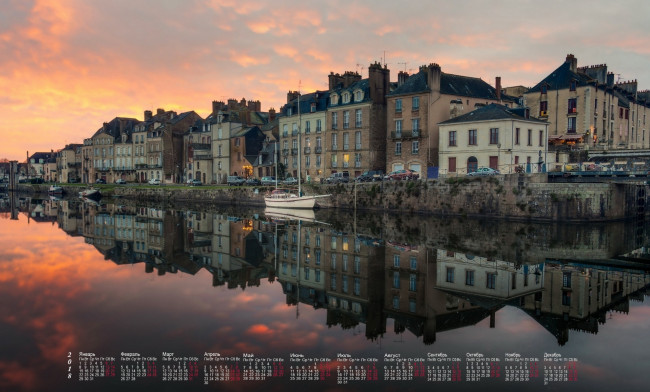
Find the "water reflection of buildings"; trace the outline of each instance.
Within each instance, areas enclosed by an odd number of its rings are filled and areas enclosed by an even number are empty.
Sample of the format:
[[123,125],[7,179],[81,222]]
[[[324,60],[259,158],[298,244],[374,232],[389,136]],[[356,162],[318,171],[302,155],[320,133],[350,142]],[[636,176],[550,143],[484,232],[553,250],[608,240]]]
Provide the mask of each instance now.
[[[82,203],[77,200],[29,202],[25,210],[30,218],[42,222],[56,221],[70,235],[81,235],[108,259],[118,264],[143,263],[145,272],[161,275],[181,273],[195,275],[203,268],[211,273],[213,286],[244,289],[250,286],[259,286],[262,279],[279,280],[287,303],[295,306],[298,315],[300,304],[326,309],[327,325],[364,332],[367,339],[377,339],[385,334],[388,320],[392,320],[395,334],[409,333],[422,339],[425,344],[435,343],[437,333],[475,324],[488,318],[492,327],[496,325],[498,311],[506,305],[520,308],[555,336],[561,345],[567,343],[570,330],[597,333],[599,324],[606,322],[608,312],[629,312],[629,300],[643,300],[643,291],[650,283],[650,276],[645,271],[566,262],[516,261],[502,260],[490,255],[477,255],[370,237],[341,229],[341,225],[290,222],[277,225],[267,220],[237,217],[220,213],[166,210],[149,207]],[[648,255],[644,249],[637,254]]]

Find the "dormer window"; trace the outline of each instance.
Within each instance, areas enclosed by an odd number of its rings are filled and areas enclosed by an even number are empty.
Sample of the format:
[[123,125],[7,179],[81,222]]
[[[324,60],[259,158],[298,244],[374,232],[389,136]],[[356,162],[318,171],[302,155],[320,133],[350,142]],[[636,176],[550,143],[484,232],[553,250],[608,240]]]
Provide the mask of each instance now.
[[576,91],[576,80],[571,80],[570,85],[570,91]]
[[346,92],[342,94],[342,103],[344,103],[345,104],[350,102],[350,93]]
[[291,107],[287,109],[287,114],[288,116],[292,116],[292,109]]
[[334,94],[332,94],[330,98],[330,103],[333,107],[334,106],[338,104],[338,95]]
[[544,84],[540,86],[541,92],[542,94],[546,94],[547,92],[547,86],[548,85]]
[[314,112],[316,112],[316,103],[312,103],[310,107],[310,111],[313,113]]
[[363,92],[360,90],[356,90],[354,93],[354,98],[355,102],[361,102],[363,99]]

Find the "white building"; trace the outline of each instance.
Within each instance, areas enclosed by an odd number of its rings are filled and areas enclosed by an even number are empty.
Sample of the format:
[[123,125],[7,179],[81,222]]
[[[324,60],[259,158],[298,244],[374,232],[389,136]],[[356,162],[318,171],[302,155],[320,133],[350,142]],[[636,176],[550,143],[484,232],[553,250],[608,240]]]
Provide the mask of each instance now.
[[441,174],[465,174],[481,167],[488,167],[499,170],[503,173],[514,173],[518,165],[528,173],[545,171],[548,148],[548,122],[530,117],[526,108],[515,109],[496,104],[490,104],[463,115],[439,123],[439,161]]

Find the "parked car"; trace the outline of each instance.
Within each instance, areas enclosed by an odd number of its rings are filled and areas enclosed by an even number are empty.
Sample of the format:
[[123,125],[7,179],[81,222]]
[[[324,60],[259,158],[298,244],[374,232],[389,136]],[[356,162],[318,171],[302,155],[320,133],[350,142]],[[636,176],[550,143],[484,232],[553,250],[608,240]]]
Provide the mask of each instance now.
[[370,171],[367,171],[362,174],[358,177],[357,176],[356,181],[361,182],[367,182],[382,181],[384,177],[384,172],[381,170],[374,170]]
[[407,180],[418,179],[420,175],[416,172],[409,169],[400,169],[402,170],[397,170],[392,172],[388,175],[388,179],[391,180]]
[[257,186],[261,185],[261,183],[259,179],[252,177],[251,177],[246,180],[245,185],[252,186]]
[[125,180],[120,178],[121,179],[117,179],[115,182],[115,184],[122,185],[126,184],[126,181]]
[[332,173],[329,177],[325,179],[325,182],[329,184],[346,183],[350,182],[349,181],[349,172],[338,172],[336,173]]
[[298,179],[294,177],[287,177],[283,182],[283,184],[288,185],[297,185],[298,183]]
[[202,185],[202,181],[198,179],[193,179],[189,181],[189,185],[192,186],[200,186]]
[[276,180],[275,177],[271,176],[266,176],[261,178],[261,185],[266,186],[271,186],[276,184]]
[[476,170],[467,174],[469,176],[487,176],[496,175],[500,174],[500,171],[498,170],[487,167],[481,167],[483,168],[479,168]]
[[243,178],[239,176],[228,176],[227,179],[227,184],[231,186],[240,186],[244,184],[246,180]]
[[148,181],[148,184],[153,185],[161,185],[161,183],[160,179],[156,178],[153,178]]
[[106,180],[102,178],[98,178],[95,183],[98,184],[106,184]]

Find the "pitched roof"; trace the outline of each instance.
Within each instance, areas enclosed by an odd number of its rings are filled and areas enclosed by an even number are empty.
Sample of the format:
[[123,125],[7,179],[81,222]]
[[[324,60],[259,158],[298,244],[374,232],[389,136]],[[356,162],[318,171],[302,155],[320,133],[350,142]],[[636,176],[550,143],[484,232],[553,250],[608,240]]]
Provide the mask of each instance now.
[[[498,99],[496,89],[486,82],[479,78],[450,74],[441,72],[440,92],[444,94],[494,100]],[[391,92],[388,96],[394,96],[418,93],[432,91],[427,82],[427,72],[424,68],[417,73],[408,77],[404,83]],[[511,97],[502,95],[502,99]]]
[[[314,92],[300,95],[299,102],[300,100],[300,113],[311,113],[311,104],[316,104],[316,111],[323,111],[327,110],[328,99],[330,94],[329,91],[316,91]],[[298,114],[298,98],[297,98],[282,106],[280,110],[280,114],[286,116],[288,115],[288,109],[291,108],[293,115]]]
[[528,93],[535,92],[541,92],[541,85],[547,85],[549,89],[555,90],[558,89],[568,89],[572,81],[576,80],[576,86],[584,86],[590,83],[593,80],[589,76],[583,73],[576,73],[571,70],[571,65],[569,62],[565,62],[536,85],[528,91]]
[[442,125],[458,123],[482,121],[497,120],[518,120],[542,123],[546,123],[546,121],[534,118],[526,118],[516,113],[521,111],[517,109],[512,109],[505,106],[493,103],[477,109],[473,111],[451,119],[438,123]]

